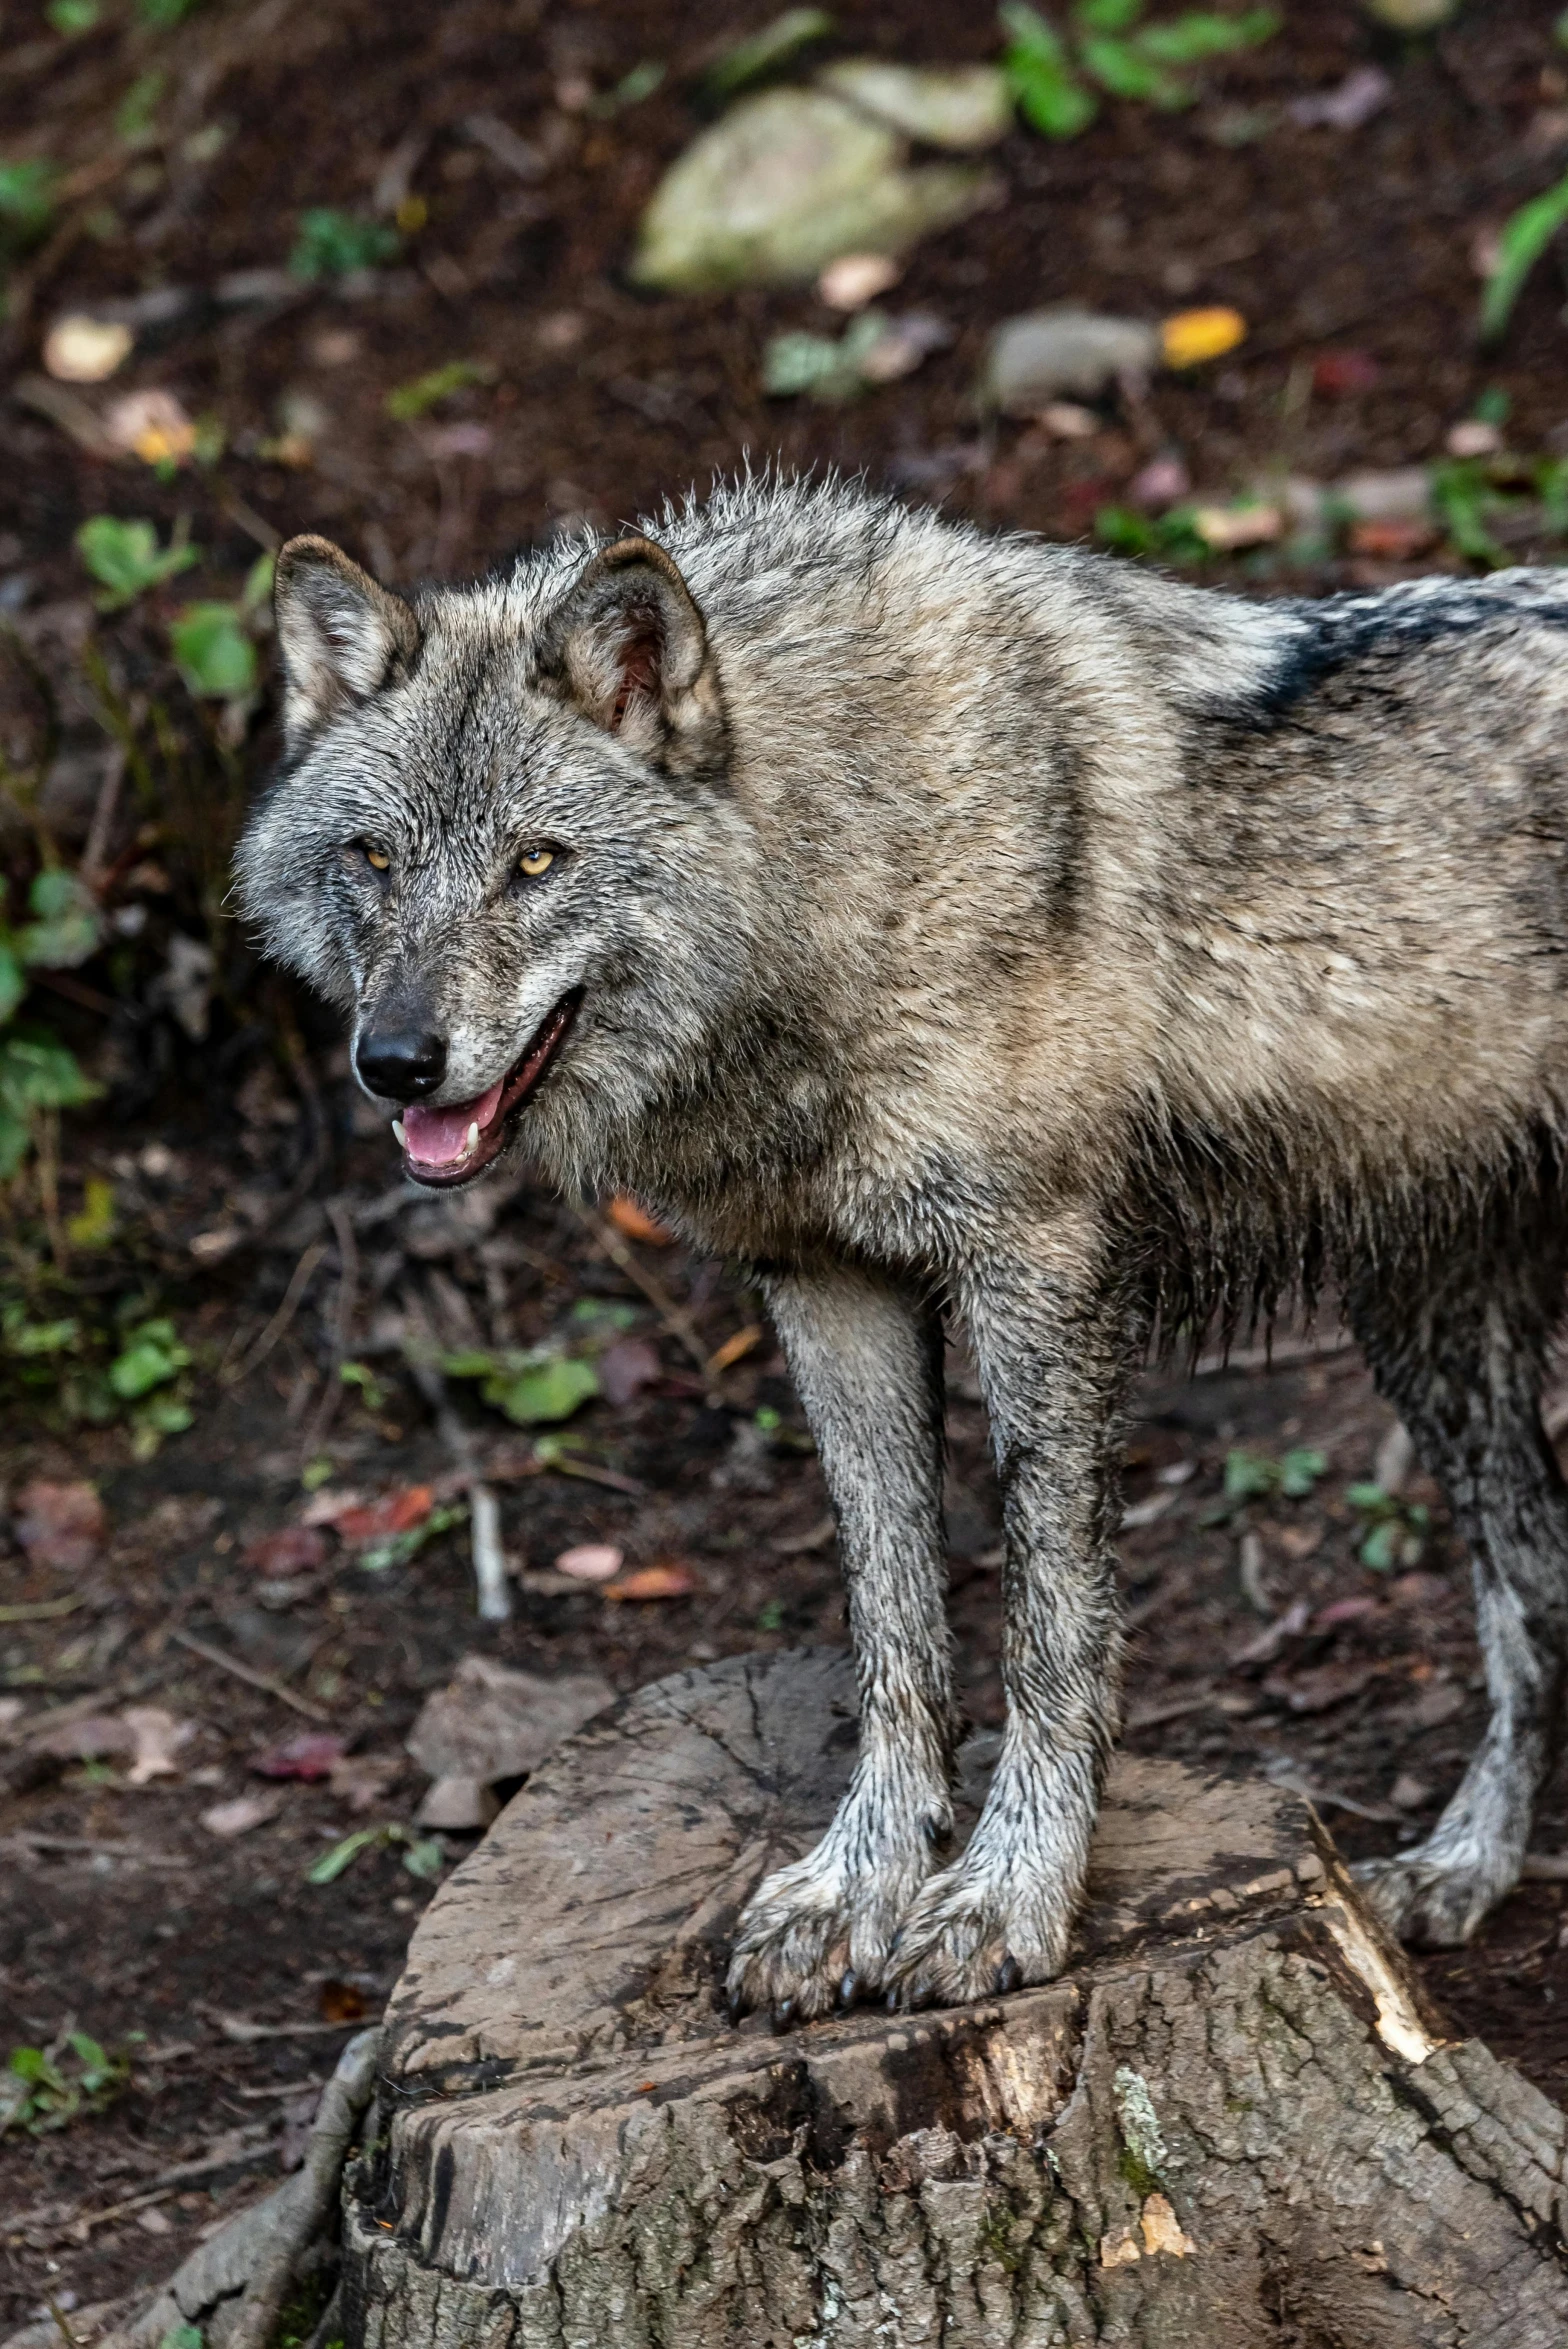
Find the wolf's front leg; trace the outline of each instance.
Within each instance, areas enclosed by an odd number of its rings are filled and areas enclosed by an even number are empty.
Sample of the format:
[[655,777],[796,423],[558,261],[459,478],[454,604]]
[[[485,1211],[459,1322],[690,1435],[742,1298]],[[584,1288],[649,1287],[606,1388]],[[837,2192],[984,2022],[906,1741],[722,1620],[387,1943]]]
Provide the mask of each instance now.
[[1006,1542],[1003,1668],[1008,1714],[999,1758],[980,1820],[960,1861],[927,1881],[904,1920],[887,1974],[890,2003],[960,2002],[1050,1978],[1061,1969],[1085,1879],[1093,1827],[1116,1718],[1119,1651],[1113,1556],[1121,1403],[1136,1348],[1137,1325],[1090,1219],[1063,1218],[1043,1231],[1029,1254],[979,1265],[964,1284],[964,1302],[990,1416],[1004,1499]]
[[942,1403],[940,1319],[892,1284],[865,1274],[837,1270],[772,1280],[768,1300],[816,1440],[838,1521],[860,1695],[859,1755],[850,1786],[823,1840],[806,1857],[765,1879],[742,1914],[727,1981],[735,2007],[769,2006],[782,2019],[811,2017],[880,1984],[897,1923],[950,1841],[953,1723],[941,1516]]

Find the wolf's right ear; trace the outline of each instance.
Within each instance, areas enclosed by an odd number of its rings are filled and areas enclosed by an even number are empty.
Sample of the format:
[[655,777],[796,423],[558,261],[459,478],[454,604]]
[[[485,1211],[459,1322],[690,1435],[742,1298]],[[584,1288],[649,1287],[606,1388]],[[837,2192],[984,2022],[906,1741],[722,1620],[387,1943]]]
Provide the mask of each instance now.
[[275,615],[285,674],[284,720],[287,745],[292,751],[346,707],[367,698],[411,661],[420,644],[420,628],[412,608],[381,586],[331,542],[313,535],[289,539],[277,556],[274,589]]

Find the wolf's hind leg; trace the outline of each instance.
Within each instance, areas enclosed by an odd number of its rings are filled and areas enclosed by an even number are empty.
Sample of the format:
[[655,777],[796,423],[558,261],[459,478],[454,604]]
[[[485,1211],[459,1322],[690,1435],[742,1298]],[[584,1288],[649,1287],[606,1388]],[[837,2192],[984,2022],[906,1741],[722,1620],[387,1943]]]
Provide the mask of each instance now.
[[1477,1621],[1492,1709],[1486,1734],[1430,1836],[1394,1858],[1366,1863],[1356,1871],[1386,1922],[1408,1941],[1444,1945],[1463,1942],[1517,1883],[1528,1844],[1534,1800],[1554,1753],[1559,1731],[1568,1640],[1568,1491],[1541,1424],[1539,1402],[1546,1348],[1562,1302],[1565,1267],[1562,1203],[1549,1189],[1497,1212],[1480,1246],[1433,1252],[1417,1264],[1385,1261],[1349,1284],[1346,1309],[1381,1390],[1402,1414],[1423,1464],[1442,1485],[1471,1552]]
[[838,1270],[772,1280],[768,1298],[811,1424],[837,1515],[860,1692],[859,1755],[850,1785],[824,1838],[809,1855],[766,1878],[741,1917],[727,1984],[734,2005],[770,2007],[782,2019],[820,2015],[838,2001],[879,1986],[899,1918],[950,1842],[953,1723],[941,1512],[942,1404],[940,1320],[889,1283],[861,1273]]

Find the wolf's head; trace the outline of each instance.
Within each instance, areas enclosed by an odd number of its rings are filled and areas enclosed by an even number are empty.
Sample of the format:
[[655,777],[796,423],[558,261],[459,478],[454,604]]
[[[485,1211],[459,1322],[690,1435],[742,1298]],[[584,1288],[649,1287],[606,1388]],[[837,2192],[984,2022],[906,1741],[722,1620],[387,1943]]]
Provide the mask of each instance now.
[[283,774],[248,826],[238,856],[243,905],[275,953],[352,1013],[352,1064],[365,1091],[395,1114],[407,1172],[430,1187],[465,1183],[492,1162],[524,1120],[529,1149],[562,1180],[592,1180],[608,1146],[631,1144],[645,1108],[703,1060],[703,1043],[744,978],[750,836],[726,786],[726,712],[703,616],[669,554],[636,535],[596,551],[552,552],[501,581],[401,600],[322,539],[296,538],[279,555],[275,601],[285,677]]

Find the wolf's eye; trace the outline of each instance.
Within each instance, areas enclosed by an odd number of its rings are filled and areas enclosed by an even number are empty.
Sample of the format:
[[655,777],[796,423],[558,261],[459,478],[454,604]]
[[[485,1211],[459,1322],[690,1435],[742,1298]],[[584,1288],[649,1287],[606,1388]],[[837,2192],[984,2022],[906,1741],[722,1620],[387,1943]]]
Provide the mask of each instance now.
[[523,875],[531,879],[541,877],[555,861],[555,850],[540,844],[532,844],[519,855],[518,866]]
[[364,857],[373,870],[380,874],[390,869],[391,859],[389,853],[379,846],[370,842],[361,842],[361,847]]

